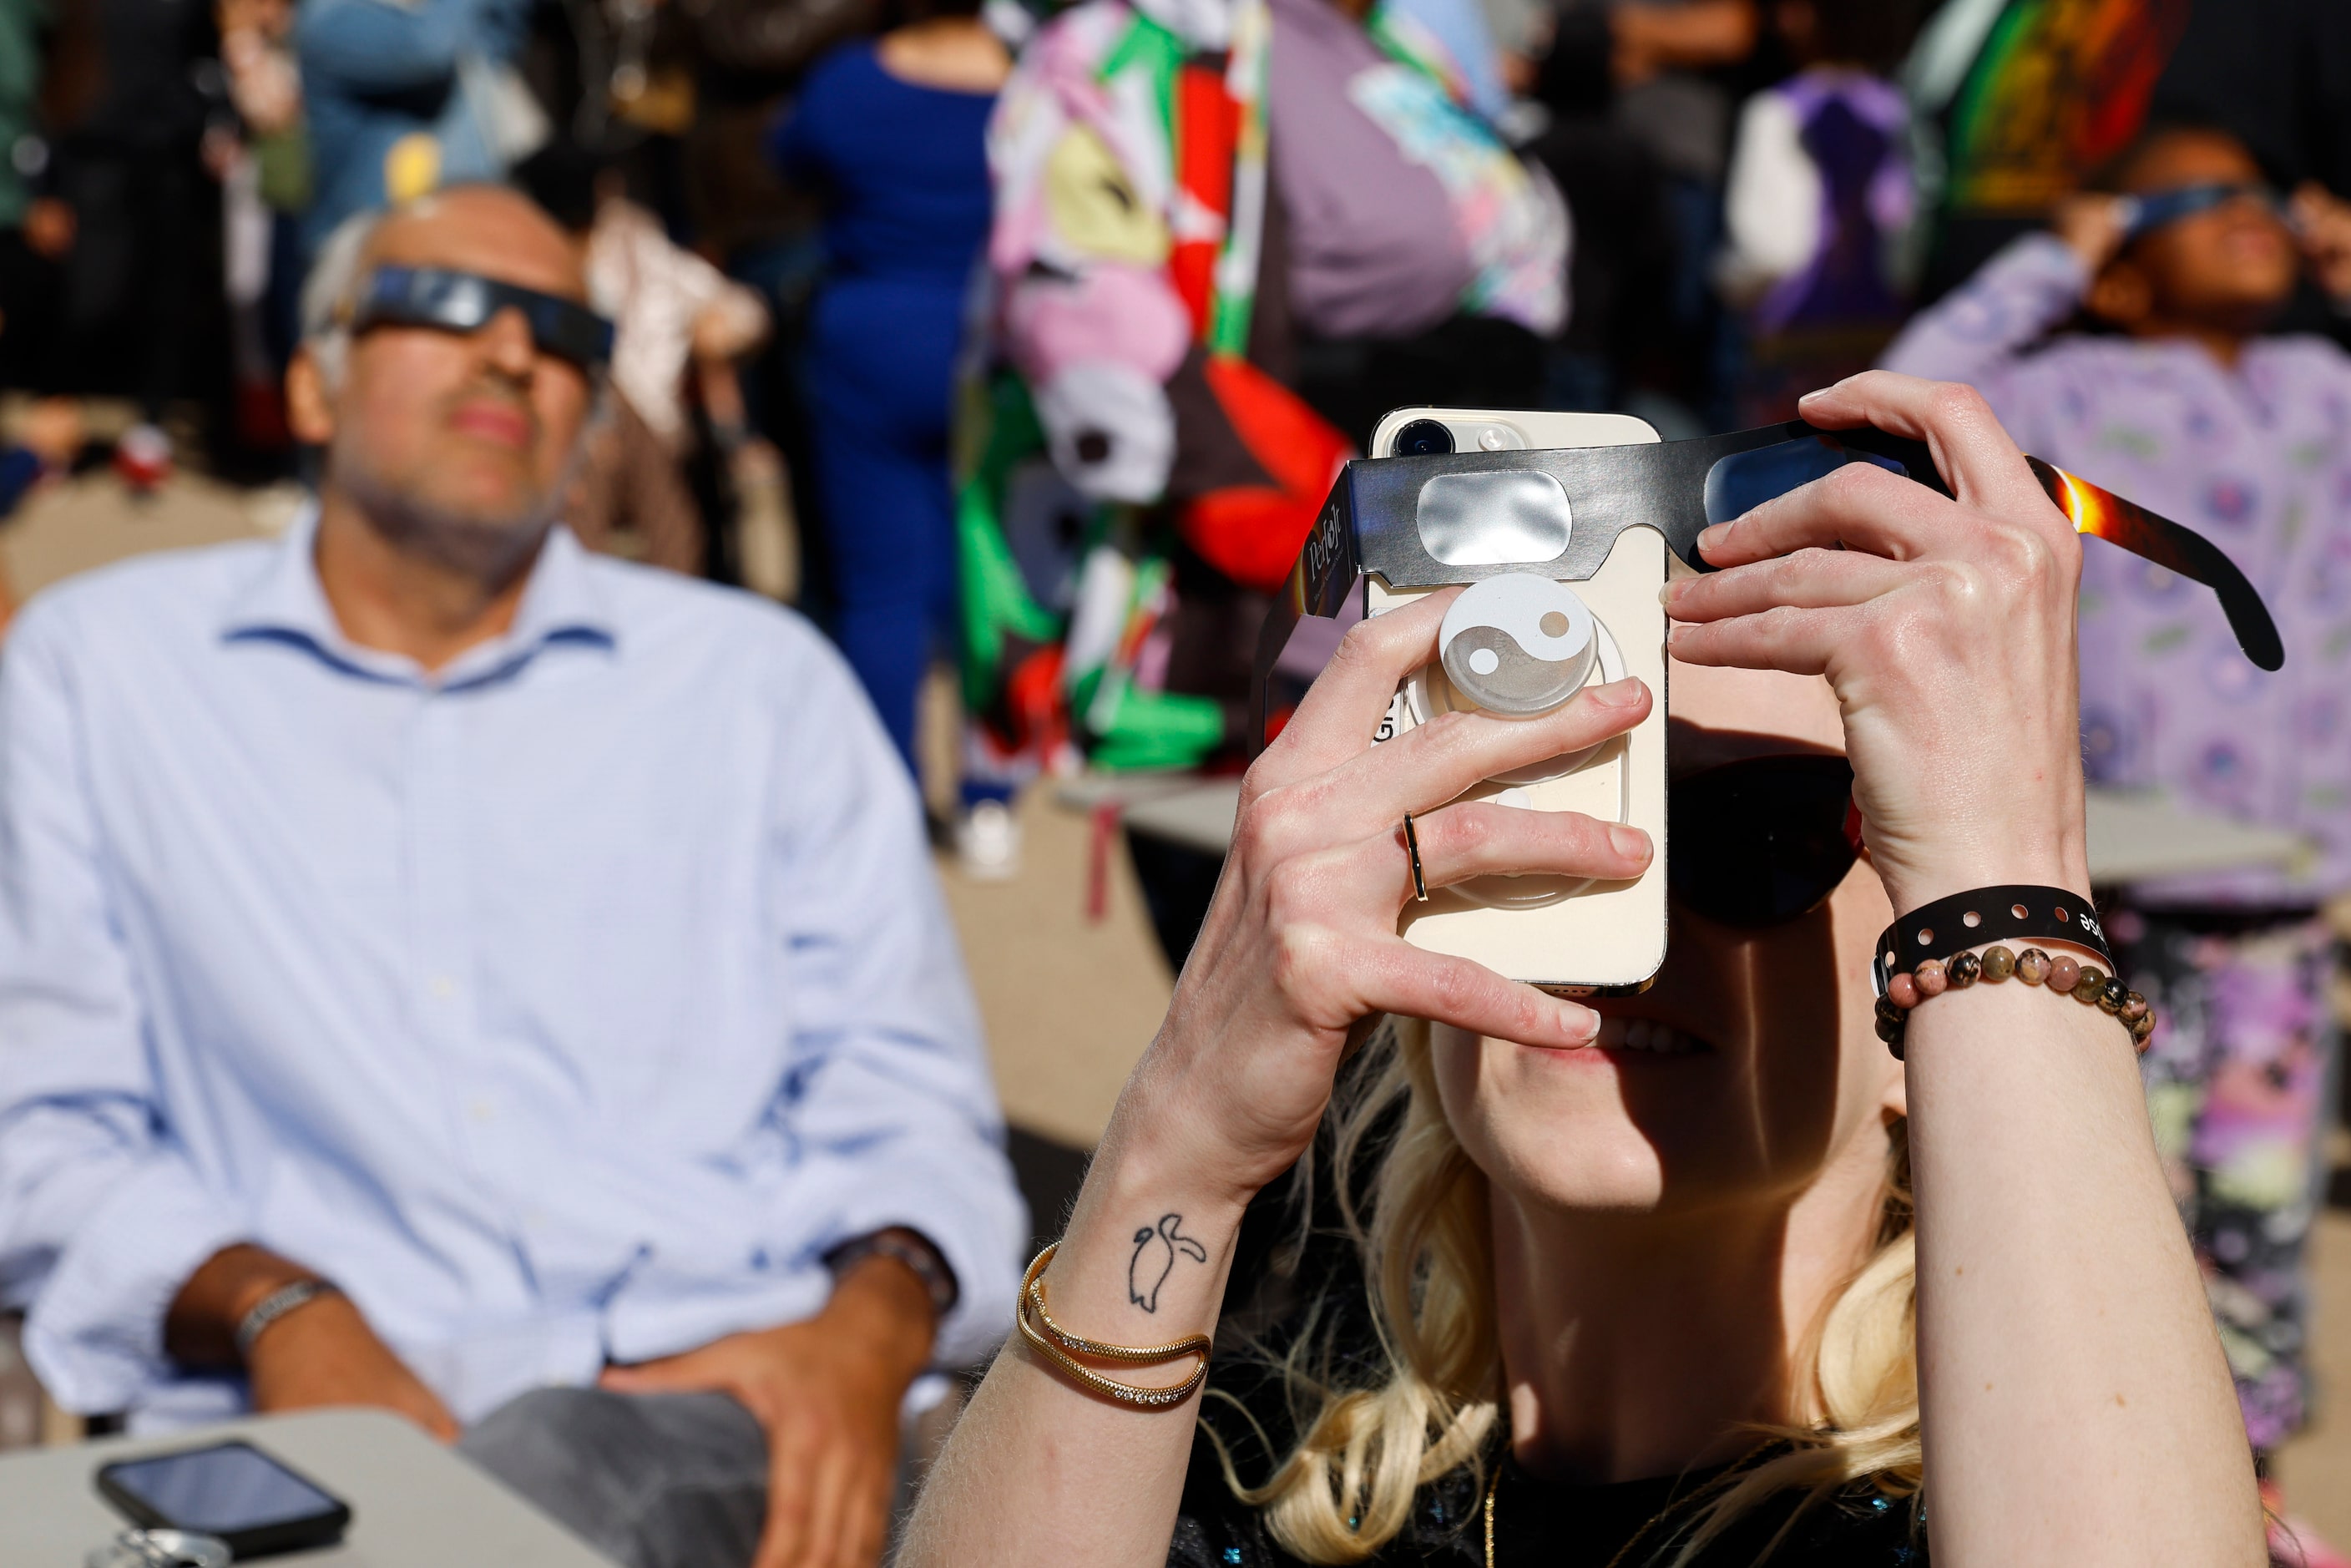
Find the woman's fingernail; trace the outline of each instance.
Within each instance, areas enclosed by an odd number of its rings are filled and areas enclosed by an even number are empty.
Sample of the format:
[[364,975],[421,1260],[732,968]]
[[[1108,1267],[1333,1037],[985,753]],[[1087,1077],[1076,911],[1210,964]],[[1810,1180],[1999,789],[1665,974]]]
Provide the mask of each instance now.
[[1614,706],[1635,706],[1639,701],[1642,685],[1637,678],[1628,676],[1602,685],[1595,689],[1594,695],[1604,705]]
[[1659,603],[1669,608],[1674,602],[1680,586],[1679,580],[1669,580],[1660,588],[1658,596]]
[[1641,830],[1626,824],[1612,824],[1606,830],[1613,847],[1622,855],[1631,860],[1646,861],[1648,852],[1648,838]]
[[1719,545],[1730,530],[1730,524],[1715,524],[1705,528],[1698,537],[1697,547],[1703,553]]
[[1598,1014],[1587,1009],[1579,1008],[1574,1010],[1579,1016],[1571,1018],[1565,1030],[1570,1045],[1577,1047],[1588,1047],[1595,1041],[1600,1030],[1602,1020]]
[[1682,622],[1675,622],[1669,625],[1667,641],[1667,645],[1669,651],[1694,630],[1689,624]]

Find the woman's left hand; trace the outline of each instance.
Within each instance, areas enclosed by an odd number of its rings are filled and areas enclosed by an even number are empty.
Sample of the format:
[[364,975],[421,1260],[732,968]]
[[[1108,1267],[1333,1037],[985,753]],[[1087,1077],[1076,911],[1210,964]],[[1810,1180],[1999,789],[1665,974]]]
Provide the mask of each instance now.
[[1869,464],[1855,463],[1700,535],[1699,549],[1717,573],[1677,580],[1667,589],[1671,655],[1686,663],[1826,675],[1839,698],[1869,853],[1898,911],[1977,886],[2016,882],[2087,890],[2074,632],[2080,543],[1975,389],[1872,371],[1805,398],[1802,416],[1826,429],[1867,425],[1928,442],[1956,500]]

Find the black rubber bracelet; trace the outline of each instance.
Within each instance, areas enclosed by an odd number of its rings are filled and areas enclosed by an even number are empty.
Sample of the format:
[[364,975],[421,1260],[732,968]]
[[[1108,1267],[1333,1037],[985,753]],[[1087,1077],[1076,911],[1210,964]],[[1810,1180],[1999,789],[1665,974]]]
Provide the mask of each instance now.
[[1876,996],[1885,998],[1892,975],[1915,971],[1921,962],[1948,958],[1959,952],[1989,943],[2027,938],[2066,942],[2095,953],[2110,974],[2116,967],[2092,903],[2080,894],[2054,887],[2019,884],[1979,888],[1932,902],[1900,917],[1880,936],[1871,970]]

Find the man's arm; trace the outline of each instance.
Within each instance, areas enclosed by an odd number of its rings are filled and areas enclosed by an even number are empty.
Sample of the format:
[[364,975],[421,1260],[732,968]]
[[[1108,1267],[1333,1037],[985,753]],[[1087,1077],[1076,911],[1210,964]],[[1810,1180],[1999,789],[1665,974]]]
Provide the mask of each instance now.
[[779,911],[795,1033],[792,1064],[775,1114],[800,1151],[786,1196],[794,1215],[821,1215],[820,1249],[897,1226],[917,1233],[939,1250],[958,1283],[958,1301],[939,1324],[937,1358],[949,1365],[972,1362],[1008,1330],[1028,1219],[1002,1149],[1002,1128],[977,1008],[931,861],[912,783],[850,674],[828,646],[813,646],[793,681],[804,718],[778,767],[794,797],[778,802],[776,910]]
[[[259,1301],[311,1271],[243,1241],[248,1219],[213,1186],[176,1137],[152,1076],[138,980],[110,910],[103,869],[107,850],[86,786],[79,697],[69,650],[89,635],[54,602],[28,611],[0,661],[0,1301],[28,1309],[27,1354],[53,1397],[83,1414],[122,1411],[177,1371],[237,1367],[236,1329]],[[289,1313],[256,1340],[250,1370],[257,1406],[382,1403],[440,1430],[449,1417],[370,1332],[351,1303],[337,1295]]]
[[244,1368],[248,1373],[253,1406],[262,1412],[320,1406],[375,1406],[407,1416],[437,1438],[455,1440],[458,1425],[444,1405],[377,1336],[355,1304],[317,1272],[259,1246],[239,1242],[213,1254],[177,1291],[165,1316],[164,1350],[178,1364],[193,1369]]
[[13,629],[0,669],[0,1303],[27,1310],[26,1351],[49,1393],[68,1408],[87,1414],[124,1410],[172,1370],[162,1346],[164,1312],[180,1286],[209,1255],[237,1239],[242,1218],[208,1185],[173,1133],[152,1081],[139,988],[112,913],[102,868],[106,852],[84,776],[88,757],[72,649],[89,638],[55,600],[30,606]]
[[[808,1238],[807,1216],[820,1217],[813,1245],[839,1261],[836,1287],[825,1308],[805,1322],[731,1336],[683,1355],[607,1373],[605,1385],[622,1390],[721,1389],[758,1416],[770,1446],[769,1513],[756,1568],[875,1562],[884,1536],[905,1390],[926,1365],[976,1361],[1008,1328],[1026,1218],[1008,1164],[977,1014],[933,871],[910,779],[839,656],[795,626],[798,657],[783,662],[773,700],[797,716],[782,737],[769,856],[776,880],[765,904],[776,912],[794,1035],[773,1118],[790,1134],[799,1159],[778,1198],[778,1233]],[[892,1232],[936,1249],[954,1281],[954,1302],[942,1319],[926,1273],[893,1252],[852,1244]]]

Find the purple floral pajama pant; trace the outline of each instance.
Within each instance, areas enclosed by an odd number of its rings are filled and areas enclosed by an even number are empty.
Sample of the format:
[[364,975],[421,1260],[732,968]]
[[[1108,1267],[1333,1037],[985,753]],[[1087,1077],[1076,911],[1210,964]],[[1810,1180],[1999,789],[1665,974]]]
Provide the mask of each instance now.
[[2197,1252],[2254,1448],[2269,1450],[2304,1424],[2311,1398],[2304,1341],[2310,1320],[2304,1252],[2324,1190],[2325,1138],[2335,1098],[2338,1039],[2329,996],[2338,945],[2327,924],[2311,911],[2137,910],[2126,904],[2110,911],[2106,927],[2126,982],[2148,997],[2161,1015],[2142,1064],[2158,1146]]

